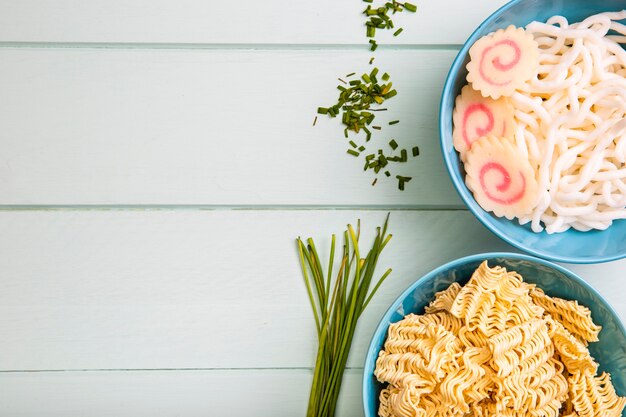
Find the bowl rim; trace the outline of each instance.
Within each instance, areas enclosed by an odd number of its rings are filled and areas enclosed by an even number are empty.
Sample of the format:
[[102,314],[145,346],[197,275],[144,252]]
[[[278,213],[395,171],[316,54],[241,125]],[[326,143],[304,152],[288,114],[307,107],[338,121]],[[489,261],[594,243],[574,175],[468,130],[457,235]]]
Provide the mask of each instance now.
[[507,243],[529,254],[551,261],[575,264],[587,264],[604,263],[626,258],[626,251],[614,255],[594,256],[586,258],[574,257],[534,248],[510,236],[501,230],[491,225],[483,216],[491,215],[482,209],[470,194],[465,191],[460,183],[454,179],[453,173],[456,169],[447,154],[444,143],[446,140],[443,135],[444,127],[443,109],[446,98],[450,93],[452,89],[451,77],[459,71],[463,62],[463,58],[477,39],[479,32],[486,23],[496,18],[501,14],[517,4],[527,0],[511,0],[487,17],[472,33],[465,42],[453,61],[444,83],[439,106],[439,126],[440,148],[448,175],[457,193],[461,198],[465,205],[480,222],[489,230]]
[[379,321],[373,333],[369,343],[365,358],[362,379],[362,390],[361,388],[363,410],[365,417],[376,417],[369,415],[366,401],[367,395],[367,385],[370,375],[366,373],[367,367],[372,367],[375,362],[374,356],[379,352],[374,352],[375,348],[375,340],[379,338],[381,333],[389,326],[389,321],[400,305],[422,282],[442,272],[467,263],[483,260],[490,260],[496,258],[507,258],[517,260],[529,261],[555,270],[563,274],[581,286],[599,299],[601,303],[616,319],[618,330],[622,333],[626,335],[626,329],[622,321],[617,313],[604,297],[594,288],[582,278],[575,273],[555,263],[545,259],[529,255],[509,252],[487,252],[467,256],[455,259],[435,268],[423,275],[408,286],[400,295],[396,297]]

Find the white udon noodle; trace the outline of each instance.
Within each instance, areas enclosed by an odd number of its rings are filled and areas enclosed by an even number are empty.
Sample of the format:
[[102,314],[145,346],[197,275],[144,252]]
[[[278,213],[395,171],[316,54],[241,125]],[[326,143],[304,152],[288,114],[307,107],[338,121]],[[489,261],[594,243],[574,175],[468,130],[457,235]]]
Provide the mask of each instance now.
[[533,22],[526,27],[538,43],[541,51],[538,75],[529,81],[513,95],[517,124],[515,139],[518,148],[536,170],[539,192],[536,207],[530,215],[519,219],[521,224],[531,223],[532,231],[539,232],[545,228],[548,233],[562,232],[572,228],[583,231],[608,228],[614,219],[626,219],[626,51],[619,45],[626,42],[626,26],[614,21],[626,18],[625,11],[594,15],[579,23],[571,24],[562,16],[554,16],[545,23]]

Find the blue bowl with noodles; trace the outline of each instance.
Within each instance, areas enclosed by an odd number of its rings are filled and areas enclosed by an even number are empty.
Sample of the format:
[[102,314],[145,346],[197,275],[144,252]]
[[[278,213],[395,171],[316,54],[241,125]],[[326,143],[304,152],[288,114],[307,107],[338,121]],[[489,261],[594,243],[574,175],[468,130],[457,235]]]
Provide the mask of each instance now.
[[374,376],[376,359],[385,342],[389,325],[403,319],[405,315],[412,313],[421,314],[437,292],[445,289],[454,282],[464,285],[469,279],[474,270],[486,259],[491,267],[498,265],[521,274],[526,282],[535,284],[551,296],[575,300],[590,309],[595,323],[602,326],[598,342],[589,344],[590,353],[599,364],[599,372],[610,372],[617,394],[626,396],[626,330],[619,317],[607,302],[585,281],[565,268],[544,260],[526,255],[509,253],[490,253],[475,255],[455,260],[432,271],[416,281],[395,300],[382,318],[373,335],[366,355],[362,388],[364,412],[365,417],[374,417],[378,416],[379,394],[383,386]]
[[498,10],[483,22],[469,38],[457,56],[452,65],[446,80],[441,99],[439,124],[441,147],[445,164],[456,190],[471,212],[492,232],[510,244],[526,252],[545,259],[570,263],[595,263],[611,261],[626,257],[626,220],[617,220],[607,229],[603,231],[597,230],[582,232],[571,229],[563,233],[549,234],[545,232],[536,233],[531,230],[529,225],[520,225],[517,221],[497,217],[481,208],[465,184],[465,171],[453,144],[452,134],[453,126],[452,116],[456,97],[466,83],[466,66],[469,61],[468,50],[479,38],[501,28],[505,28],[512,24],[519,27],[523,27],[532,21],[544,21],[555,15],[563,15],[571,22],[580,21],[589,16],[600,12],[621,10],[626,8],[626,0],[513,0]]

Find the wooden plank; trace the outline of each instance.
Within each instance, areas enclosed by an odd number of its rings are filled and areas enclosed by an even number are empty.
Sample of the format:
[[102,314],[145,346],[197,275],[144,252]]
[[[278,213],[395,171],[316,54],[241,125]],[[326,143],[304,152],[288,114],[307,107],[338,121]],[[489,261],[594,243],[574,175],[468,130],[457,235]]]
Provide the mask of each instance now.
[[[224,51],[206,50],[0,49],[0,146],[0,205],[38,204],[51,205],[113,204],[286,205],[390,205],[462,207],[445,171],[439,149],[437,111],[444,78],[455,51],[389,51],[378,54],[379,69],[390,73],[399,93],[375,119],[386,128],[367,145],[372,153],[380,147],[389,152],[388,141],[393,137],[403,146],[419,145],[422,154],[392,171],[397,174],[415,177],[404,192],[398,192],[396,178],[382,175],[375,189],[371,185],[373,174],[362,170],[363,161],[345,153],[348,146],[339,121],[320,117],[316,127],[311,126],[318,106],[331,104],[337,97],[337,77],[352,71],[370,71],[368,51]],[[393,118],[402,120],[398,125],[386,126]]]
[[[362,219],[365,243],[377,225],[383,222],[385,211],[287,211],[229,210],[207,211],[185,210],[159,211],[0,211],[0,268],[4,277],[0,282],[0,370],[309,367],[314,363],[315,336],[311,312],[298,264],[294,241],[298,235],[315,237],[320,253],[327,253],[330,233],[342,231],[346,223]],[[393,211],[391,219],[392,242],[381,260],[380,267],[394,267],[394,271],[363,317],[349,362],[352,367],[362,366],[367,345],[380,316],[399,293],[426,272],[450,260],[473,253],[511,249],[485,230],[467,211]],[[622,318],[626,318],[623,273],[625,261],[587,267],[574,267],[612,303]]]
[[[219,370],[213,371],[62,372],[58,373],[0,373],[0,402],[2,415],[14,417],[30,417],[40,415],[51,417],[111,417],[200,417],[226,415],[231,416],[288,417],[305,415],[312,375],[310,370],[242,370],[230,371]],[[336,417],[362,417],[361,392],[361,371],[348,371],[345,376]]]
[[[230,2],[183,0],[121,0],[99,1],[64,0],[52,2],[44,0],[22,0],[18,2],[0,2],[0,41],[21,42],[111,42],[134,43],[287,44],[366,44],[363,10],[366,5],[360,1],[346,1],[320,0],[315,2],[276,0],[242,0],[235,3]],[[464,42],[474,28],[506,0],[474,0],[470,7],[463,0],[442,0],[437,2],[418,1],[419,12],[414,15],[405,14],[394,17],[395,24],[404,26],[405,30],[399,37],[379,36],[379,40],[403,44],[456,44]]]

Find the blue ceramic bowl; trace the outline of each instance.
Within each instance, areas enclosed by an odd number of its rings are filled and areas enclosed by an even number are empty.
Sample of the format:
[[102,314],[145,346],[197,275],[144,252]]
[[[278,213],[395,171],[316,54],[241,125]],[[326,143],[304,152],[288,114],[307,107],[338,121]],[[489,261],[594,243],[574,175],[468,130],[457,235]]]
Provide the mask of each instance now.
[[611,227],[604,231],[579,232],[572,230],[560,234],[535,233],[531,231],[529,225],[521,226],[517,222],[495,217],[481,208],[474,199],[464,182],[465,173],[463,167],[453,146],[452,133],[452,116],[455,98],[466,83],[466,66],[469,60],[468,49],[481,37],[501,28],[505,28],[511,24],[522,27],[534,20],[543,21],[554,15],[564,15],[571,23],[582,20],[590,15],[605,11],[614,11],[626,8],[626,0],[514,0],[502,7],[483,22],[469,38],[454,61],[446,80],[442,95],[440,110],[440,135],[443,158],[455,188],[472,213],[491,231],[510,244],[524,251],[546,259],[571,263],[594,263],[610,261],[626,257],[626,220],[615,221]]
[[600,341],[589,345],[590,353],[600,365],[599,370],[611,373],[613,383],[618,394],[626,396],[626,330],[617,315],[603,298],[583,280],[571,272],[553,263],[526,255],[507,253],[490,253],[470,256],[453,261],[434,270],[415,282],[396,299],[383,317],[375,331],[366,355],[363,380],[363,401],[365,417],[376,417],[379,403],[378,398],[382,386],[373,375],[376,360],[386,338],[389,325],[400,320],[409,313],[423,314],[425,306],[433,299],[435,293],[444,289],[454,282],[465,284],[473,272],[484,260],[488,260],[490,266],[499,265],[518,272],[522,275],[525,281],[537,284],[549,295],[569,299],[575,299],[591,309],[593,321],[603,327],[599,337]]

